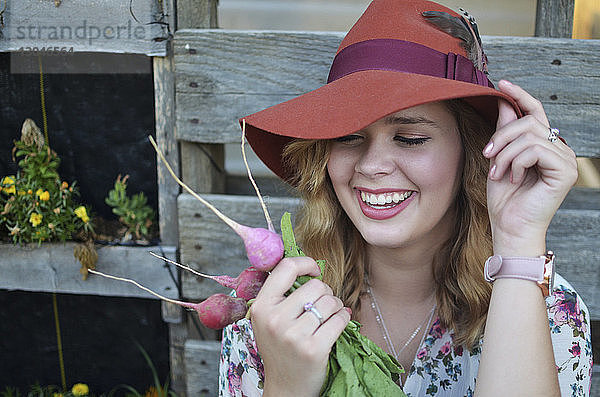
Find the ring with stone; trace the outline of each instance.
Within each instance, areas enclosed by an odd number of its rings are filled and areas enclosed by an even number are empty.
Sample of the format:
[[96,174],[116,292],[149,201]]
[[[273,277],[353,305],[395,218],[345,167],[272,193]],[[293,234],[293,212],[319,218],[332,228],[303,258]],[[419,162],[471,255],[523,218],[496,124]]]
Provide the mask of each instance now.
[[321,325],[323,322],[323,317],[319,311],[315,308],[313,302],[306,302],[303,307],[305,312],[306,312],[310,311],[318,320]]
[[547,138],[549,141],[553,143],[554,142],[559,138],[560,132],[558,129],[554,128],[549,128],[549,133]]

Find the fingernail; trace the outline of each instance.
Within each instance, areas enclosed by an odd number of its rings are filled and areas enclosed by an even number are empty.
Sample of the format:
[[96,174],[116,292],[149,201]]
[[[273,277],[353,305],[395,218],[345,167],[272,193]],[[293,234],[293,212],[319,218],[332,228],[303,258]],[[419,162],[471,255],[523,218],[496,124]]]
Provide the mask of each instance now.
[[512,86],[513,84],[507,80],[500,80],[500,82],[498,82],[507,86]]
[[352,315],[352,311],[351,308],[347,307],[344,307],[345,310],[351,315]]
[[484,149],[484,155],[489,155],[491,152],[493,148],[493,142],[490,141]]
[[490,179],[494,179],[496,170],[496,167],[497,169],[496,165],[493,165],[490,171]]

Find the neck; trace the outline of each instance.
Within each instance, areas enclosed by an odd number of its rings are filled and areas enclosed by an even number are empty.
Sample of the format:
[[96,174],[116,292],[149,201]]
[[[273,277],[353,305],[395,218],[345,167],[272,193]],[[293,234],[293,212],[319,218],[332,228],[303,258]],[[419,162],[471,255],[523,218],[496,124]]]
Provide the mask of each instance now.
[[440,247],[433,247],[427,251],[406,249],[391,249],[368,247],[368,260],[369,282],[380,300],[387,302],[402,302],[402,306],[415,307],[432,304],[432,297],[435,292],[435,283],[433,277],[433,265],[434,253]]

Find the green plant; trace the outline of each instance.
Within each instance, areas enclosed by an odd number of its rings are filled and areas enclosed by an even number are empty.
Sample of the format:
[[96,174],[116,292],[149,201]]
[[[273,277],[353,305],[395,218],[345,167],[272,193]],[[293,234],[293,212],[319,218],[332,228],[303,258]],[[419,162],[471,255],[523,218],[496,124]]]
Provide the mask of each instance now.
[[[90,397],[94,395],[90,393],[89,388],[86,384],[80,383],[73,385],[72,389],[64,392],[57,386],[53,385],[46,386],[42,386],[36,383],[36,384],[30,386],[29,390],[26,395],[22,395],[19,389],[12,387],[7,387],[2,391],[0,391],[0,397],[19,397],[23,396],[30,397]],[[99,396],[104,396],[103,394]]]
[[23,125],[21,139],[14,143],[13,155],[18,161],[19,171],[14,175],[4,176],[0,181],[0,228],[7,233],[14,243],[22,243],[50,241],[63,241],[71,239],[78,233],[89,234],[94,231],[89,216],[89,209],[76,203],[75,199],[78,195],[78,190],[74,181],[70,186],[66,181],[61,181],[58,171],[60,160],[57,154],[47,145],[40,130],[31,119],[26,119]]
[[149,387],[144,393],[141,393],[131,386],[127,385],[121,385],[112,390],[109,394],[109,397],[112,397],[113,394],[120,389],[124,389],[127,390],[126,397],[177,397],[177,394],[169,389],[169,382],[168,377],[163,384],[161,384],[154,364],[145,350],[140,344],[136,342],[138,348],[142,354],[152,373],[153,377],[154,385]]
[[147,199],[143,192],[136,194],[129,198],[126,191],[129,174],[122,178],[119,174],[114,185],[114,189],[110,190],[108,196],[105,200],[106,204],[112,207],[112,212],[119,217],[119,221],[127,227],[126,237],[133,235],[137,239],[144,237],[149,237],[150,228],[153,224],[154,216],[154,212],[147,204]]

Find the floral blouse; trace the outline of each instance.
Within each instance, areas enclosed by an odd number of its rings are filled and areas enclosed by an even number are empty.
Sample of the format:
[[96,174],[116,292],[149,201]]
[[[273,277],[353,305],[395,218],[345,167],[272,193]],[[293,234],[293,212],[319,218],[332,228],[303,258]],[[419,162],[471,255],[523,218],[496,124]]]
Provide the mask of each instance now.
[[[560,387],[562,396],[589,396],[592,370],[592,350],[589,313],[584,303],[568,282],[557,274],[555,281],[555,293],[546,300],[548,317]],[[482,342],[471,351],[453,344],[453,331],[441,327],[440,320],[436,319],[417,352],[414,362],[409,370],[403,389],[408,397],[427,396],[472,396],[474,392],[481,351]],[[240,396],[254,397],[262,395],[264,372],[263,364],[257,350],[250,321],[243,319],[223,329],[223,334],[219,373],[219,397]]]

